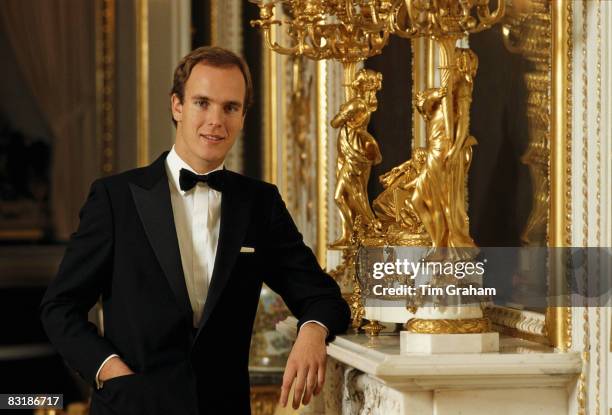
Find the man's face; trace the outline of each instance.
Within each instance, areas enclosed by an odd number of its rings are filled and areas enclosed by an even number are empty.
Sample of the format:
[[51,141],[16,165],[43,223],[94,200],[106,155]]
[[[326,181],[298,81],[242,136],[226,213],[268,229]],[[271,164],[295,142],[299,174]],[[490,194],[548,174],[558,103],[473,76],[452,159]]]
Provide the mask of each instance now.
[[172,110],[173,116],[177,123],[176,144],[175,149],[180,157],[200,173],[214,169],[222,163],[243,126],[244,117],[243,110],[246,85],[242,73],[239,68],[234,66],[221,68],[211,66],[201,62],[194,67],[185,85],[183,104],[176,95],[172,95]]

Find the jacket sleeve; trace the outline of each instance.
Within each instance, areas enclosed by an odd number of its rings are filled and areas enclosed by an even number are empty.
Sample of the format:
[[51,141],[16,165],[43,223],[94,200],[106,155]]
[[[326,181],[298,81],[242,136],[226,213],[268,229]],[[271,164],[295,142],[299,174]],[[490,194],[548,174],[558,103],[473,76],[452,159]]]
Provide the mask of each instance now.
[[342,297],[337,283],[321,269],[313,252],[303,243],[303,238],[292,219],[276,187],[271,187],[269,223],[266,229],[264,261],[266,265],[265,269],[264,282],[281,296],[290,310],[298,319],[298,330],[305,321],[314,320],[324,324],[329,330],[328,341],[335,335],[346,331],[350,320],[350,311],[347,304]]
[[41,319],[45,330],[52,343],[68,363],[73,368],[89,383],[94,384],[96,373],[102,362],[110,355],[117,352],[110,342],[99,336],[95,325],[88,321],[88,312],[102,293],[112,274],[113,238],[113,218],[107,191],[103,183],[98,180],[93,183],[87,200],[80,212],[80,223],[77,231],[72,234],[56,277],[50,284],[44,296],[40,307]]

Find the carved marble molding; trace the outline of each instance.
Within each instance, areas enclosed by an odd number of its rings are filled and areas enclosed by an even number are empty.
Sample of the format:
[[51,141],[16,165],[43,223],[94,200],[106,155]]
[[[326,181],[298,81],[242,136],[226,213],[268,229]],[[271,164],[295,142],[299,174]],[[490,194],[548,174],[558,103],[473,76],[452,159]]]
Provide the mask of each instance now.
[[514,335],[545,344],[549,342],[546,332],[546,319],[544,314],[530,311],[492,305],[486,308],[485,313],[496,327],[502,332],[510,335]]
[[369,415],[399,415],[403,413],[401,393],[386,386],[379,381],[364,373],[355,369],[349,368],[345,372],[345,381],[343,391],[342,414]]

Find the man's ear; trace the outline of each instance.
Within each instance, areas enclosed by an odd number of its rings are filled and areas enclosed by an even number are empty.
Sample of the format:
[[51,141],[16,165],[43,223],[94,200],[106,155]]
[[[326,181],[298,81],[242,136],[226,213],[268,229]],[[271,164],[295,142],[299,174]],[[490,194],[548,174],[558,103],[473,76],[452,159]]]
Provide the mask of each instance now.
[[173,119],[178,123],[178,122],[182,121],[182,115],[183,105],[177,94],[173,93],[171,97],[171,107]]

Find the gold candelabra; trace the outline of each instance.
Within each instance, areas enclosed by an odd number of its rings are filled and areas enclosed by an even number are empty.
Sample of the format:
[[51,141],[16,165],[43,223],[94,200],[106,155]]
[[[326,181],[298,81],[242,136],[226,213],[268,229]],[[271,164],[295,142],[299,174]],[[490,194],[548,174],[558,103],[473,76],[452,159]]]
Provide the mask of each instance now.
[[[260,8],[260,19],[252,21],[251,25],[262,29],[267,46],[275,52],[286,55],[301,55],[313,60],[334,59],[344,63],[358,62],[380,53],[387,42],[391,25],[392,2],[388,0],[301,0],[267,1],[250,0]],[[275,26],[284,27],[290,40],[290,45],[282,46],[273,37],[271,28]],[[277,4],[281,4],[289,19],[285,20],[274,19]]]
[[[366,224],[374,221],[375,217],[367,201],[367,187],[371,166],[381,162],[381,157],[376,140],[366,131],[371,113],[377,109],[376,92],[381,88],[382,76],[374,71],[357,71],[358,64],[369,57],[379,54],[387,43],[392,25],[393,2],[389,0],[288,0],[284,1],[253,1],[260,7],[260,19],[250,22],[253,26],[262,29],[266,45],[273,51],[285,55],[302,56],[315,60],[331,59],[343,63],[345,101],[332,121],[332,125],[339,130],[338,142],[337,183],[335,198],[342,220],[342,236],[329,246],[335,249],[351,249],[351,234],[357,217],[362,216]],[[284,30],[289,44],[281,45],[273,32],[275,26]],[[287,19],[276,19],[277,5],[281,5]]]
[[[472,33],[487,29],[500,20],[505,10],[505,0],[498,0],[495,10],[490,10],[489,0],[286,0],[282,1],[250,0],[260,8],[260,18],[250,23],[262,30],[266,44],[274,52],[317,60],[332,59],[343,64],[345,101],[332,121],[332,126],[338,129],[337,185],[334,196],[342,219],[342,236],[329,247],[350,252],[351,264],[345,264],[345,269],[354,269],[354,252],[359,245],[385,245],[391,242],[409,245],[430,244],[436,248],[458,248],[450,260],[468,259],[475,245],[469,234],[469,223],[465,205],[466,178],[476,140],[469,133],[469,113],[474,78],[478,64],[477,56],[469,49],[456,47],[457,41]],[[376,92],[381,88],[382,75],[370,70],[357,70],[358,64],[368,58],[381,53],[391,34],[406,38],[427,37],[434,41],[439,51],[438,65],[440,85],[416,92],[416,107],[425,120],[428,145],[426,149],[417,149],[410,160],[380,178],[386,190],[374,201],[374,212],[368,202],[367,187],[371,166],[382,161],[377,141],[367,131],[370,115],[377,109]],[[288,41],[282,46],[274,28],[283,29]],[[285,19],[276,18],[279,4],[283,8]],[[363,310],[355,309],[354,316],[362,316]],[[358,290],[357,278],[352,276]]]

